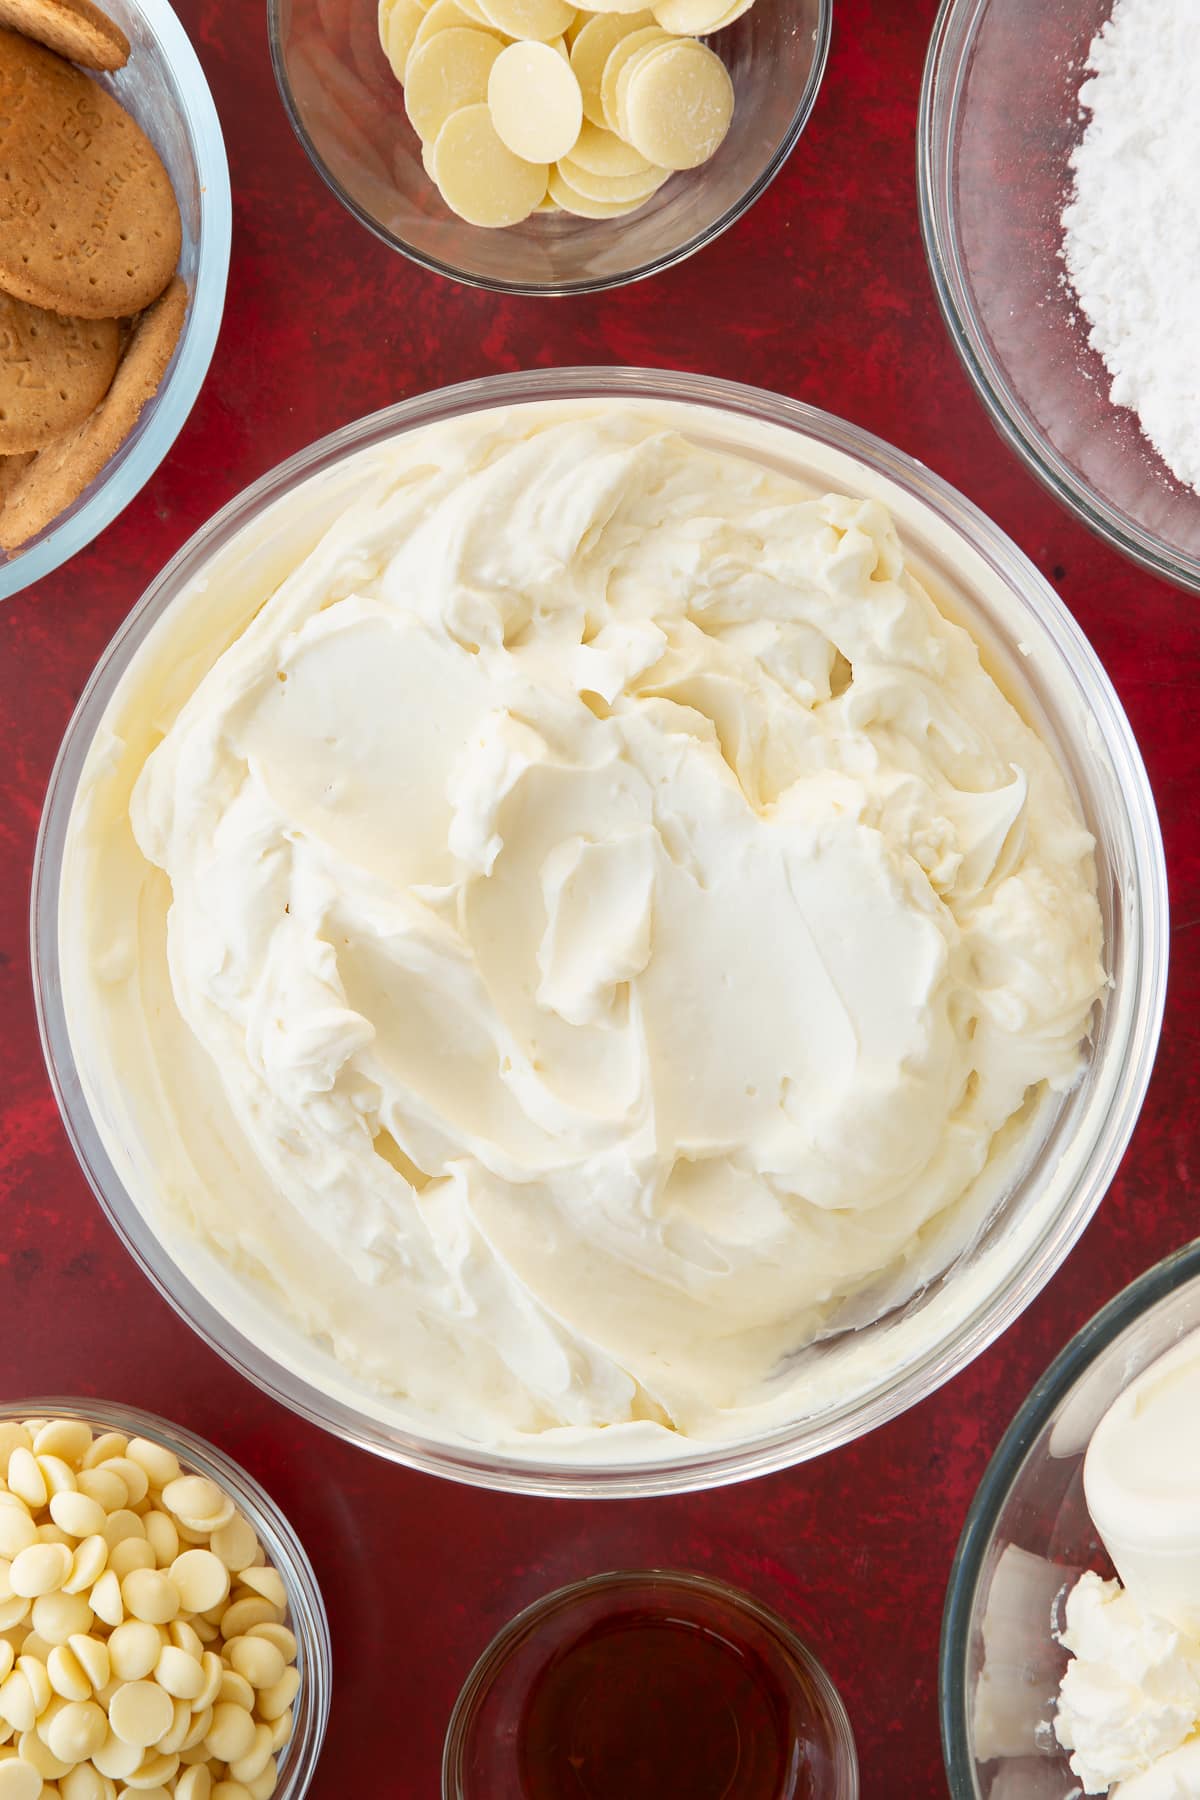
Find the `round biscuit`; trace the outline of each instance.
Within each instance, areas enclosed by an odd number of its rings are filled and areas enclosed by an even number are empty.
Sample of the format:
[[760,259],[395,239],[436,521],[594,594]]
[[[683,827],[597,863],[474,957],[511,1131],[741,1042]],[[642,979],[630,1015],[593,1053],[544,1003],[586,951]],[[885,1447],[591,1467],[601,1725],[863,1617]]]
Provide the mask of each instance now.
[[10,492],[0,518],[0,546],[11,551],[32,538],[76,500],[118,450],[136,424],[144,405],[157,391],[171,359],[186,317],[188,294],[183,280],[176,276],[162,296],[137,321],[106,397],[82,425],[35,456]]
[[0,0],[0,23],[38,42],[65,58],[84,67],[111,72],[123,67],[130,56],[130,43],[123,30],[91,0]]
[[178,263],[182,236],[179,210],[168,174],[150,141],[123,107],[91,78],[41,46],[0,27],[0,170],[0,288],[31,304],[82,318],[113,318],[143,310],[164,291]]
[[83,320],[38,309],[0,291],[0,455],[39,450],[83,421],[103,399],[117,366],[120,344],[119,328],[115,320]]

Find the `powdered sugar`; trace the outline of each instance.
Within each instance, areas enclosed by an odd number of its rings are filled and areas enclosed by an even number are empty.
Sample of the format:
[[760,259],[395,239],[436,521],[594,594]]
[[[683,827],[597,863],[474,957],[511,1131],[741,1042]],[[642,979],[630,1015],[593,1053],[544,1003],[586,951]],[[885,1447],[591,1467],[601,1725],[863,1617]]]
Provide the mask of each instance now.
[[1146,435],[1177,478],[1200,491],[1200,0],[1120,0],[1091,47],[1079,101],[1090,117],[1082,140],[1072,157],[1075,190],[1062,215],[1065,260],[1095,347],[1112,375],[1111,400],[1135,411]]

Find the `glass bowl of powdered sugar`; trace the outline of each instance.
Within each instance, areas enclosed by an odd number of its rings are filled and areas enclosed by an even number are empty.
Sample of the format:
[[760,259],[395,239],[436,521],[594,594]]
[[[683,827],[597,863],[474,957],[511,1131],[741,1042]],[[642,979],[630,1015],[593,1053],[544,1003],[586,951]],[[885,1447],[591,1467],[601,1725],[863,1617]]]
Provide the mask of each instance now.
[[1194,196],[1200,152],[1200,110],[1194,106],[1196,0],[943,0],[925,71],[919,143],[922,225],[937,293],[956,346],[996,426],[1036,475],[1078,516],[1127,555],[1188,589],[1200,590],[1200,219]]

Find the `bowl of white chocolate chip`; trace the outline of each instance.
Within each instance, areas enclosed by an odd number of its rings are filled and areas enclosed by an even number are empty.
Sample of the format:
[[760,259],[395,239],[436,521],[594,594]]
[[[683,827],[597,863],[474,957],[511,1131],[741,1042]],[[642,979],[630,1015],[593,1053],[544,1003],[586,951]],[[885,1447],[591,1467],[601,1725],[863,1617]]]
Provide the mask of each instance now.
[[317,169],[346,206],[385,241],[424,266],[466,282],[506,292],[558,294],[595,291],[653,274],[691,254],[736,221],[783,165],[812,112],[828,53],[832,0],[660,0],[652,7],[628,0],[338,0],[269,0],[270,37],[277,81],[293,126]]
[[327,1621],[313,1571],[290,1525],[262,1489],[219,1450],[154,1416],[102,1402],[52,1400],[0,1406],[0,1800],[114,1800],[132,1792],[151,1800],[295,1800],[309,1787],[329,1716],[331,1661]]

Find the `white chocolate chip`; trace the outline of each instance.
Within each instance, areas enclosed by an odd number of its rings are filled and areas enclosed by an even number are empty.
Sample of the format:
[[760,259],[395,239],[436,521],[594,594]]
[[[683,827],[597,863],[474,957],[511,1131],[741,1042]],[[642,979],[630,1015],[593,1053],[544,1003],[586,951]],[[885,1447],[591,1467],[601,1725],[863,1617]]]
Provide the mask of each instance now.
[[185,1650],[170,1646],[162,1648],[155,1666],[155,1679],[172,1697],[190,1702],[198,1699],[205,1686],[205,1674],[199,1660]]
[[20,1445],[11,1452],[6,1478],[10,1491],[32,1508],[41,1508],[46,1504],[48,1497],[44,1478],[31,1450]]
[[205,1742],[214,1758],[227,1763],[237,1760],[249,1752],[255,1741],[255,1721],[247,1710],[231,1702],[220,1702],[214,1709],[212,1722]]
[[30,1599],[58,1591],[70,1575],[73,1562],[72,1552],[63,1545],[39,1542],[20,1552],[12,1563],[8,1577],[13,1595]]
[[499,53],[491,66],[486,95],[496,133],[511,152],[529,162],[549,164],[568,153],[578,138],[583,121],[582,96],[577,78],[569,65],[548,43],[513,43]]
[[174,1715],[171,1697],[153,1681],[137,1680],[122,1684],[113,1696],[109,1709],[109,1722],[112,1731],[124,1744],[144,1748],[154,1745],[170,1728]]
[[99,1503],[77,1489],[56,1492],[50,1501],[50,1515],[54,1523],[71,1537],[80,1540],[103,1532],[106,1514]]

